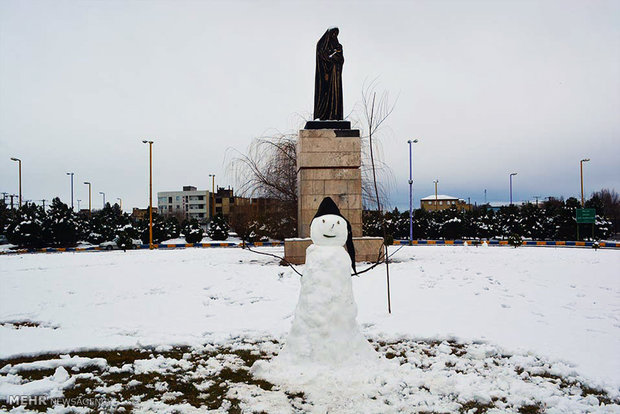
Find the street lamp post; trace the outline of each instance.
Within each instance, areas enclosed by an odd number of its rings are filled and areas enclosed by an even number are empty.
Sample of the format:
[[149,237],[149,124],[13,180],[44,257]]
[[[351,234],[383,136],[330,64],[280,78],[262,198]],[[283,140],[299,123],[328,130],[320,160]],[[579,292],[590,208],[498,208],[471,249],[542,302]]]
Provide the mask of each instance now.
[[117,199],[119,202],[119,207],[122,213],[122,200],[121,198],[117,198]]
[[512,177],[518,174],[515,172],[514,172],[510,174],[510,205],[514,204],[513,203],[512,188]]
[[585,162],[589,162],[590,160],[591,159],[588,158],[580,160],[580,164],[581,190],[581,203],[582,209],[585,205],[584,197],[583,180],[583,163]]
[[215,174],[209,174],[209,178],[210,176],[212,179],[212,198],[211,196],[213,203],[212,202],[212,207],[210,210],[211,215],[210,219],[212,219],[215,214]]
[[152,213],[152,149],[153,141],[143,140],[142,142],[149,145],[149,249],[153,249],[153,236]]
[[92,199],[91,198],[91,183],[89,182],[84,182],[84,184],[88,185],[89,198],[88,201],[89,215],[90,215],[92,211],[91,204]]
[[106,204],[105,199],[105,193],[103,192],[99,192],[99,195],[100,193],[103,197],[103,207],[104,209]]
[[418,142],[418,139],[408,140],[409,148],[409,182],[408,180],[409,186],[409,235],[410,245],[412,245],[413,239],[413,190],[412,167],[412,144]]
[[12,162],[13,161],[17,161],[19,166],[18,168],[19,170],[19,206],[21,209],[22,201],[22,180],[21,175],[22,177],[21,171],[22,163],[21,159],[15,158],[16,157],[11,157]]
[[71,207],[72,211],[74,207],[74,201],[73,203],[74,198],[73,191],[73,185],[74,173],[72,172],[67,172],[66,174],[70,176],[71,188]]
[[79,199],[77,199],[78,205],[78,213],[80,210],[80,204],[81,200]]
[[433,182],[435,185],[435,211],[439,210],[438,209],[438,191],[437,189],[439,180],[434,180]]

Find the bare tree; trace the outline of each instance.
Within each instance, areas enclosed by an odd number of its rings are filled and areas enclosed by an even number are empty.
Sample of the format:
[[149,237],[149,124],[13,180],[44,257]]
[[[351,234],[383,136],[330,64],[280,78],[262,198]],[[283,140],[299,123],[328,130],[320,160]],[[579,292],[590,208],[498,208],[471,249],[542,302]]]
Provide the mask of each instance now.
[[279,134],[271,137],[261,137],[254,140],[248,150],[247,155],[235,150],[236,155],[230,164],[236,180],[240,185],[239,190],[241,194],[250,197],[265,197],[297,204],[296,150],[296,136],[292,134]]
[[238,223],[238,227],[243,227],[242,222],[251,223],[258,220],[269,224],[270,236],[276,238],[291,237],[295,235],[297,224],[297,181],[296,158],[296,135],[290,134],[278,134],[274,136],[257,138],[253,141],[245,155],[234,149],[234,156],[229,164],[241,195],[251,198],[258,197],[264,198],[270,201],[268,209],[260,214],[258,210],[248,210],[250,215]]
[[[382,200],[380,188],[377,178],[377,163],[375,159],[375,154],[377,142],[377,136],[383,125],[394,109],[394,104],[390,104],[387,92],[383,92],[377,100],[376,86],[376,82],[371,82],[367,87],[363,88],[362,95],[362,100],[364,119],[367,134],[369,155],[372,180],[372,187],[374,191],[374,200],[376,204],[378,212],[382,212]],[[388,308],[388,312],[391,313],[390,278],[389,271],[389,257],[387,244],[385,242],[387,238],[385,215],[381,213],[381,222],[384,241],[384,259],[386,267],[387,296]]]
[[[378,97],[376,92],[377,84],[376,80],[362,86],[362,101],[357,104],[351,115],[355,118],[353,125],[362,131],[361,137],[362,161],[361,166],[363,207],[368,210],[376,208],[378,200],[383,209],[388,203],[388,195],[391,185],[394,181],[392,171],[384,161],[381,138],[385,133],[384,127],[388,126],[384,122],[393,111],[395,104],[390,104],[388,91],[381,92]],[[370,114],[373,98],[374,102],[373,125],[369,125]],[[372,147],[370,142],[372,139]]]

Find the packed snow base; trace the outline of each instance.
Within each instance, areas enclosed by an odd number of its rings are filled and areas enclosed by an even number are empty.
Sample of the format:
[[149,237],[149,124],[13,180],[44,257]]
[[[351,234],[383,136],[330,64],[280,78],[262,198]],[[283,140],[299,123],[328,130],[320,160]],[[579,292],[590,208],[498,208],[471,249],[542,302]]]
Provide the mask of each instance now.
[[[346,379],[332,372],[325,372],[300,388],[279,386],[253,377],[249,368],[256,360],[273,358],[280,348],[280,344],[268,338],[259,340],[236,338],[224,343],[199,347],[160,347],[153,349],[81,352],[76,355],[51,355],[3,361],[0,373],[0,408],[17,412],[55,408],[62,413],[61,401],[70,407],[82,407],[82,412],[92,412],[103,409],[109,412],[210,412],[325,413],[396,412],[415,413],[614,413],[620,411],[620,393],[597,389],[564,363],[548,361],[532,355],[507,355],[500,349],[489,344],[427,341],[375,339],[371,344],[387,361],[381,369],[375,368],[372,377],[361,380],[353,376]],[[40,405],[9,404],[9,395],[42,395],[51,398]]]

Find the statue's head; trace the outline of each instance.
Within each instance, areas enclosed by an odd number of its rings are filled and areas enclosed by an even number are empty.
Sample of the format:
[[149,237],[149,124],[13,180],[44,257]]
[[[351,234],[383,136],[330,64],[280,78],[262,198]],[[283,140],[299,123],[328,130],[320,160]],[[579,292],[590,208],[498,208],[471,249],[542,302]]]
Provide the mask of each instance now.
[[324,37],[328,37],[333,39],[337,37],[339,33],[339,29],[336,27],[332,27],[328,29],[325,34]]

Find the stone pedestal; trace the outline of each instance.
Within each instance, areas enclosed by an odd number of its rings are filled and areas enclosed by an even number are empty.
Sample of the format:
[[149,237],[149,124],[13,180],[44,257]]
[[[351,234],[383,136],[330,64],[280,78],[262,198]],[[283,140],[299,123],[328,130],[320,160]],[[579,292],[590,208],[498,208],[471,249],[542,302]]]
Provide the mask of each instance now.
[[[376,262],[383,254],[382,246],[383,240],[381,237],[357,237],[353,239],[356,255],[356,262]],[[309,238],[304,238],[302,239],[285,239],[285,259],[291,263],[299,265],[305,263],[305,256],[307,247],[312,244],[312,240]]]
[[332,198],[339,208],[342,215],[348,219],[352,227],[353,237],[362,237],[362,204],[361,181],[361,146],[359,134],[359,130],[343,129],[304,129],[299,131],[297,149],[298,207],[298,234],[300,238],[309,237],[309,230],[310,224],[323,198],[328,196]]

